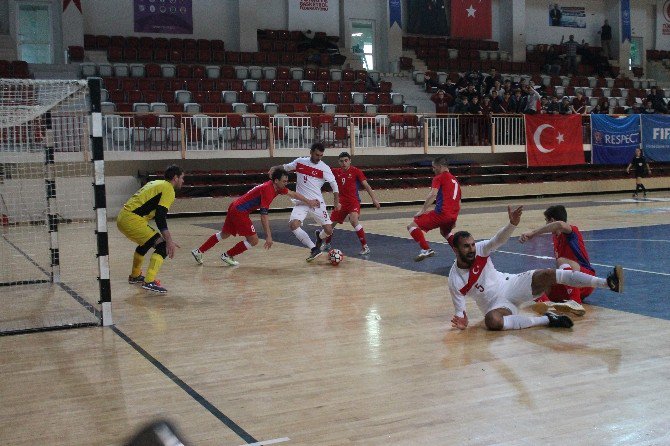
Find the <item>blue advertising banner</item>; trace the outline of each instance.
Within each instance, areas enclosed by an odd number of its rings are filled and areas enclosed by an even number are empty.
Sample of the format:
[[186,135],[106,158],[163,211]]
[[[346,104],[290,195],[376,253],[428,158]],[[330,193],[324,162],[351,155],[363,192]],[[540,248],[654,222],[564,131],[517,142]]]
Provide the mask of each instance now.
[[641,141],[640,134],[640,115],[631,115],[620,118],[612,117],[608,115],[591,114],[591,130],[592,164],[628,164],[633,157],[635,148],[639,147]]
[[630,5],[629,0],[621,0],[621,27],[622,25],[621,34],[621,41],[623,44],[627,39],[630,43],[632,39],[631,28],[631,24]]
[[134,0],[134,32],[157,33],[182,34],[193,34],[192,0]]
[[641,116],[642,136],[642,146],[644,153],[648,160],[670,162],[670,116],[659,114],[646,114]]
[[389,0],[389,5],[390,27],[397,23],[398,27],[402,29],[401,18],[401,0]]

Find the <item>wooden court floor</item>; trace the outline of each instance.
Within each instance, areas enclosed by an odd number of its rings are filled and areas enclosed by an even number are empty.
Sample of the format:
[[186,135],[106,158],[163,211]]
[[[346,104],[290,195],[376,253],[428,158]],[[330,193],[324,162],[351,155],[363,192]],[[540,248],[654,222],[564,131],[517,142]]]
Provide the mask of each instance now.
[[[624,194],[514,201],[526,207],[517,234],[543,224],[542,211],[547,205],[562,202],[568,207],[570,221],[584,231],[654,231],[653,241],[617,235],[608,245],[586,232],[587,244],[601,276],[617,260],[624,265],[630,286],[622,296],[598,289],[584,317],[575,317],[573,330],[535,328],[511,332],[487,332],[474,302],[467,302],[471,325],[465,332],[450,328],[453,311],[445,277],[454,258],[435,230],[427,236],[439,254],[418,265],[411,260],[418,250],[404,229],[419,206],[364,209],[362,218],[373,252],[367,260],[356,255],[357,242],[349,224],[338,227],[334,244],[348,255],[339,267],[330,266],[323,257],[307,265],[307,248],[297,246],[285,228],[288,214],[271,214],[276,242],[269,252],[257,247],[237,257],[239,267],[225,267],[217,256],[234,243],[226,240],[205,255],[205,265],[197,266],[190,253],[222,223],[220,217],[170,219],[172,235],[181,248],[175,259],[165,262],[159,278],[170,293],[159,297],[126,283],[133,246],[110,224],[114,328],[92,328],[0,337],[0,442],[9,445],[118,445],[143,424],[158,418],[170,419],[192,445],[284,444],[289,445],[670,445],[668,402],[670,398],[670,325],[668,318],[670,277],[670,194],[657,193],[653,201],[635,202]],[[480,239],[491,237],[506,222],[505,201],[465,203],[457,225]],[[513,272],[552,264],[537,252],[551,252],[549,237],[532,246],[520,245],[515,237],[491,257],[500,271]],[[634,305],[631,309],[616,309],[622,303]]]

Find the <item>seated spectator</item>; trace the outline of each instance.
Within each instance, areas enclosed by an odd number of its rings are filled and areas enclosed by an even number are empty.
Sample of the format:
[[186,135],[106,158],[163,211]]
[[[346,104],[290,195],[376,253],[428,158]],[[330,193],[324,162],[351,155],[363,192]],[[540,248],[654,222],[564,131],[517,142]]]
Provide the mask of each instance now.
[[559,114],[565,115],[567,114],[571,114],[573,113],[572,108],[569,97],[564,95],[559,105]]
[[479,95],[478,91],[475,89],[475,85],[471,83],[469,83],[466,88],[462,89],[459,91],[459,95],[461,95],[466,96],[469,102],[472,102],[472,98]]
[[493,88],[489,96],[493,108],[494,107],[499,106],[501,101],[504,94],[504,90],[499,91],[494,89]]
[[484,96],[482,100],[481,107],[481,114],[485,116],[485,117],[489,117],[494,111],[493,110],[493,105],[491,102],[491,97],[489,96]]
[[548,97],[544,96],[540,98],[540,102],[539,113],[542,114],[547,114],[548,112],[548,107],[550,103]]
[[558,97],[556,96],[551,96],[549,103],[546,110],[547,114],[559,114],[560,102],[559,104]]
[[657,112],[651,100],[647,99],[644,104],[644,108],[640,110],[639,114],[656,114]]
[[603,97],[599,98],[599,99],[597,103],[590,112],[592,114],[609,114],[609,102],[607,98]]
[[479,101],[479,96],[473,96],[470,103],[469,109],[469,113],[472,114],[482,115],[483,114],[481,105]]
[[443,90],[440,89],[429,98],[435,105],[436,113],[440,114],[444,114],[449,113],[450,109],[453,104],[453,96],[449,95]]
[[485,90],[484,91],[488,94],[493,87],[497,83],[500,89],[501,76],[494,67],[491,67],[487,76],[484,81],[484,86]]
[[444,87],[443,86],[439,84],[438,79],[431,76],[427,73],[424,76],[425,88],[426,92],[432,92],[440,89],[444,89]]
[[572,108],[572,113],[577,114],[587,114],[587,100],[582,91],[578,90],[575,97],[573,98],[571,106]]
[[520,89],[516,89],[514,92],[514,96],[511,97],[510,102],[510,108],[509,112],[512,113],[519,114],[523,113],[526,108],[527,103],[527,99],[524,95],[523,97]]
[[470,112],[469,101],[467,96],[463,95],[461,95],[457,101],[454,107],[453,112],[459,114],[467,114]]
[[650,94],[646,97],[646,101],[651,101],[653,106],[657,113],[667,113],[667,108],[664,99],[664,94],[663,90],[658,90],[657,86],[652,86],[650,89]]
[[503,95],[503,97],[499,104],[500,113],[509,114],[514,113],[512,109],[511,99],[511,95],[509,91],[505,91]]
[[491,87],[491,88],[488,89],[487,94],[492,95],[494,91],[497,93],[498,97],[502,97],[503,94],[505,90],[504,90],[500,81],[496,80]]

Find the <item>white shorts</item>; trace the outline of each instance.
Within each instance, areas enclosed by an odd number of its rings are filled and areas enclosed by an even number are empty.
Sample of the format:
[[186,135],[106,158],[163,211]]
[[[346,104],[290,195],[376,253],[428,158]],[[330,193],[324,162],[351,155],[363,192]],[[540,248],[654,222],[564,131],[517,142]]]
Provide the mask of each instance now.
[[320,206],[317,208],[312,208],[301,202],[295,205],[291,213],[289,221],[296,220],[303,222],[308,215],[311,215],[319,225],[325,225],[332,224],[327,209],[326,205],[323,200],[320,200]]
[[514,314],[518,314],[518,307],[525,302],[529,302],[542,294],[533,295],[532,290],[532,279],[535,269],[518,274],[505,274],[505,280],[502,280],[497,291],[497,296],[488,303],[488,308],[483,313],[485,314],[494,309],[501,308],[507,308]]

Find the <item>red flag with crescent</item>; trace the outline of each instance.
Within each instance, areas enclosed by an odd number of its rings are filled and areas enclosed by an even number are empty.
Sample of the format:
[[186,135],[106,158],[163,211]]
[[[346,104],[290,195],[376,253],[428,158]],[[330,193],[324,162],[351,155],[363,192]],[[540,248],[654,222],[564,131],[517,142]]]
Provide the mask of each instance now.
[[80,13],[82,13],[81,0],[63,0],[63,11],[65,11],[68,7],[70,3],[72,3],[76,6]]
[[556,166],[581,164],[585,163],[583,140],[582,116],[577,114],[569,115],[553,115],[540,114],[536,115],[525,115],[527,166]]

